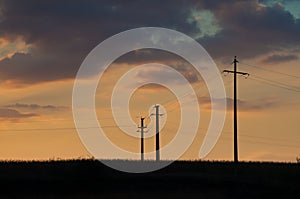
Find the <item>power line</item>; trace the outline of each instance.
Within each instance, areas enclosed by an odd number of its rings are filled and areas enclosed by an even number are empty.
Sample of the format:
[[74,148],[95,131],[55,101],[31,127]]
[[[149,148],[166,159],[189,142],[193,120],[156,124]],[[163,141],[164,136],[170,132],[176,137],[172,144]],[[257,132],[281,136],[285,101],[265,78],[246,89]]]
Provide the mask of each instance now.
[[[205,84],[201,84],[203,85],[197,85],[200,86],[197,90],[195,86],[194,90],[196,95],[197,95],[197,99],[201,97],[204,97],[207,93],[208,95],[208,89],[206,89],[203,93],[202,92],[200,96],[198,93],[199,93],[201,88],[205,86]],[[173,103],[169,104],[170,105],[174,104],[176,101],[177,100],[180,98],[185,97],[193,93],[189,92],[186,92],[188,93],[185,93],[185,95],[183,95],[178,98],[173,99]],[[176,107],[174,107],[171,109],[166,111],[166,113],[170,113],[176,110],[177,110],[178,107],[174,106]],[[234,80],[230,79],[232,80],[227,81],[224,85],[226,86],[232,82]],[[212,80],[216,78],[215,76],[213,79],[210,80]]]
[[261,141],[257,141],[245,140],[244,141],[257,144],[260,143],[261,144],[265,144],[269,145],[278,146],[292,148],[300,148],[299,144],[298,146],[294,145],[289,145],[274,143],[265,142]]
[[[240,137],[242,138],[238,139],[242,142],[245,142],[257,144],[263,144],[276,146],[292,148],[300,148],[300,146],[299,145],[295,145],[285,144],[271,142],[261,141],[250,140],[243,137],[251,137],[260,139],[263,138],[270,140],[270,138],[268,137],[255,136],[245,135],[241,134]],[[226,141],[231,141],[231,138],[227,137],[224,137],[219,140],[222,141],[220,140]],[[174,130],[170,127],[169,127],[165,129]],[[229,133],[229,131],[224,131],[222,132],[227,132]],[[199,133],[203,135],[205,134],[203,133]],[[277,141],[283,141],[278,139]],[[225,134],[225,135],[229,135],[230,134]],[[198,129],[202,129],[204,128],[200,128]],[[231,131],[230,132],[231,134]]]
[[[261,136],[256,136],[243,133],[244,134],[240,134],[241,137],[247,137],[257,139],[264,139],[276,141],[291,142],[298,142],[296,143],[300,142],[299,140],[294,140],[296,139],[290,140],[282,138],[277,138],[277,139],[273,137]],[[224,130],[223,129],[222,134],[225,133],[223,134],[229,135],[229,133],[233,132],[228,130]],[[246,131],[239,131],[242,132],[248,132]]]
[[300,78],[300,76],[293,75],[286,73],[281,72],[269,69],[264,68],[261,66],[259,66],[251,64],[244,63],[240,63],[240,64],[245,65],[256,68],[262,70],[275,73],[278,74],[287,76],[295,78]]
[[[24,131],[51,131],[49,130],[54,131],[68,130],[85,129],[97,129],[100,127],[77,127],[79,128],[73,127],[65,127],[63,128],[39,128],[23,129],[0,129],[1,132],[6,132],[17,131],[15,132]],[[99,126],[102,128],[112,128],[129,127],[134,127],[130,125],[105,125],[107,126],[103,125],[105,126]]]
[[[9,129],[3,130],[5,129],[0,129],[1,132],[9,132],[13,131],[17,132],[24,131],[48,131],[52,130],[52,131],[71,130],[76,130],[76,128],[74,127],[67,127],[65,128],[41,128],[23,129]],[[274,145],[278,146],[287,147],[300,148],[300,146],[291,145],[285,144],[272,143],[268,142],[259,141],[245,140],[244,138],[240,139],[247,142],[255,143],[259,143],[263,144]],[[239,135],[242,137],[247,137],[261,139],[265,139],[277,141],[284,141],[289,142],[289,140],[277,139],[268,137],[260,136],[256,136],[244,134]],[[122,126],[113,125],[109,125],[107,126],[101,126],[101,128],[118,128]],[[94,129],[99,127],[86,127],[84,128],[78,128],[81,129]],[[230,135],[226,133],[232,132],[230,131],[223,131],[223,133],[225,132],[226,135]],[[174,130],[170,127],[166,129]],[[123,125],[128,127],[130,125]],[[203,128],[198,128],[201,129],[205,129]],[[175,123],[172,124],[175,125]]]
[[[275,146],[281,147],[294,148],[300,148],[300,146],[298,145],[291,145],[285,144],[273,143],[261,141],[255,141],[243,138],[240,138],[240,142],[243,142],[257,144],[261,144]],[[231,139],[229,138],[223,138],[219,141],[231,141]]]
[[[264,78],[255,75],[251,75],[253,76],[249,78],[256,81],[257,81],[261,83],[267,84],[271,86],[280,88],[295,92],[300,92],[300,88],[296,86],[291,85],[284,83],[273,80],[268,79]],[[240,64],[245,65],[252,67],[269,72],[270,72],[295,78],[300,78],[300,76],[298,76],[273,70],[264,68],[264,67],[251,64],[243,63]]]
[[[59,119],[53,118],[49,118],[47,119],[41,120],[43,119],[38,120],[34,119],[35,120],[25,121],[18,121],[18,123],[23,123],[21,124],[28,123],[39,123],[48,122],[46,123],[53,122],[63,122],[65,121],[70,122],[74,122],[74,119]],[[98,119],[99,121],[106,120],[114,120],[114,118],[113,117],[109,117],[103,118],[99,117]],[[118,119],[126,119],[129,117],[125,116],[127,117],[123,116],[125,117],[118,116]],[[92,119],[83,119],[85,120],[81,120],[84,121],[92,121]]]
[[[176,98],[172,97],[169,99],[162,102],[161,105],[163,105],[165,107],[170,106],[177,102],[178,100],[179,99],[180,99],[189,95],[193,93],[191,92],[187,91],[189,92],[185,92],[181,94]],[[206,86],[206,84],[204,83],[203,83],[196,85],[193,89],[193,91],[197,94],[199,90]],[[208,80],[211,81],[217,78],[218,76],[216,75],[214,76],[213,77]],[[168,111],[167,111],[168,113],[173,111],[174,110]],[[208,92],[206,88],[205,94],[206,93]],[[175,109],[177,108],[176,106]],[[203,94],[202,96],[204,96]]]
[[294,88],[287,87],[283,85],[278,85],[280,84],[273,83],[266,79],[262,78],[253,77],[249,77],[249,79],[260,82],[261,83],[267,84],[271,86],[284,89],[295,92],[300,92],[300,90],[292,89]]
[[267,81],[277,84],[283,86],[288,87],[294,89],[300,89],[300,88],[292,85],[290,85],[280,82],[273,80],[267,79],[259,76],[253,75],[251,76]]
[[[300,142],[300,140],[294,140],[296,139],[291,140],[282,138],[277,138],[277,139],[273,137],[261,136],[256,136],[251,134],[247,134],[247,132],[250,133],[249,131],[244,131],[238,131],[241,132],[240,136],[243,137],[247,137],[257,139],[264,139],[276,141],[291,142],[296,142],[296,143]],[[176,128],[179,128],[179,124],[172,121],[167,121],[166,126],[170,125],[174,127],[167,127],[169,128],[167,129],[174,130],[176,126]],[[231,135],[232,131],[233,130],[222,130],[222,135]],[[198,129],[200,130],[207,131],[207,128],[203,128],[199,127]],[[201,133],[199,134],[203,134],[205,133]],[[171,129],[172,128],[174,129]]]

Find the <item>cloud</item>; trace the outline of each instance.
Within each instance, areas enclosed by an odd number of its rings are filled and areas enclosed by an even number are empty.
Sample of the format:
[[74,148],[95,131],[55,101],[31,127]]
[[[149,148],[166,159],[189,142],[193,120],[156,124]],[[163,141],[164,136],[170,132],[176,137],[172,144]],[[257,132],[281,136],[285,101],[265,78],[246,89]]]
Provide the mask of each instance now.
[[[63,79],[74,78],[79,67],[84,58],[95,46],[108,37],[120,32],[133,28],[148,26],[153,26],[166,27],[189,32],[197,33],[199,29],[185,20],[189,14],[189,8],[193,2],[187,3],[180,1],[174,1],[162,4],[160,1],[107,1],[68,1],[62,2],[58,1],[44,2],[30,0],[25,2],[21,2],[12,0],[3,0],[0,5],[2,12],[2,20],[0,20],[0,36],[12,42],[17,38],[22,38],[26,44],[32,47],[27,53],[17,53],[10,58],[5,59],[0,62],[0,79],[5,82],[16,83],[25,85],[48,81],[54,81]],[[156,9],[158,4],[161,9]]]
[[300,18],[300,5],[299,0],[275,0],[277,1],[273,0],[259,0],[259,2],[266,5],[271,6],[274,4],[279,3],[283,5],[285,9],[286,10],[290,12],[295,18]]
[[119,58],[115,60],[115,63],[124,63],[132,65],[135,65],[147,63],[153,63],[157,62],[166,64],[180,62],[184,62],[184,60],[176,55],[170,52],[165,51],[157,49],[140,49],[138,50],[132,51],[126,54],[119,57]]
[[[142,50],[133,51],[117,59],[115,63],[124,63],[132,65],[130,66],[135,66],[140,64],[151,63],[158,63],[166,65],[176,70],[182,74],[190,83],[194,83],[200,81],[201,77],[197,70],[189,63],[185,60],[177,55],[172,53],[160,50],[152,49],[140,49]],[[176,78],[168,71],[159,71],[149,68],[146,70],[144,70],[136,74],[136,78],[141,79],[147,79],[151,78],[155,83],[158,79],[176,83]]]
[[2,60],[4,58],[9,57],[13,55],[18,52],[27,52],[30,47],[31,46],[27,46],[24,41],[23,42],[21,38],[17,38],[15,41],[11,42],[2,38],[0,38],[0,60]]
[[192,36],[195,38],[201,38],[206,36],[211,37],[217,34],[221,29],[214,15],[211,11],[203,9],[204,10],[191,9],[191,13],[189,18],[186,20],[190,23],[195,23],[195,24],[199,29],[200,30],[198,34]]
[[[6,51],[15,54],[0,61],[0,77],[1,83],[23,86],[45,82],[74,78],[81,63],[90,50],[107,38],[122,31],[138,27],[153,26],[174,29],[196,38],[206,48],[213,58],[232,57],[237,54],[241,58],[247,58],[258,57],[287,48],[292,49],[300,45],[300,20],[283,4],[275,3],[268,5],[264,5],[256,0],[231,0],[227,1],[219,0],[184,1],[178,0],[166,1],[162,4],[160,0],[146,1],[123,1],[119,0],[111,1],[107,0],[99,1],[94,0],[88,1],[51,1],[43,2],[35,0],[24,1],[10,0],[1,0],[0,5],[0,38],[12,43],[18,40],[22,47],[18,48],[13,45]],[[147,54],[134,54],[120,61],[131,63],[142,62],[149,60],[170,60],[170,56],[166,53],[157,54],[149,59]],[[7,53],[1,52],[2,58]]]
[[[135,78],[138,80],[151,80],[154,82],[163,82],[168,83],[174,85],[179,85],[183,83],[182,79],[178,78],[178,74],[173,71],[173,70],[164,68],[160,69],[156,67],[152,68],[151,66],[146,69],[140,70],[140,71],[136,73]],[[201,77],[195,69],[194,68],[193,70],[191,65],[187,63],[177,63],[173,64],[169,64],[170,67],[174,69],[178,72],[182,74],[183,77],[191,83],[194,83],[199,81]]]
[[[237,101],[238,106],[238,110],[244,112],[254,111],[258,111],[267,109],[272,108],[278,106],[278,102],[277,101],[273,99],[266,98],[264,99],[256,100],[252,101],[240,100]],[[227,108],[231,110],[233,109],[233,104],[234,100],[231,98],[227,98]]]
[[68,107],[62,106],[49,105],[29,104],[15,103],[17,104],[10,104],[0,107],[0,120],[13,122],[17,122],[21,119],[29,118],[38,116],[44,112],[47,111],[63,111],[68,109]]
[[269,63],[273,64],[285,62],[297,60],[300,58],[296,55],[291,54],[289,55],[278,54],[274,54],[272,55],[271,55],[267,57],[262,60],[263,63]]
[[17,121],[23,118],[28,118],[38,116],[38,114],[34,113],[22,113],[14,109],[2,108],[0,108],[0,120],[11,121]]
[[29,104],[15,103],[17,104],[12,104],[6,105],[3,107],[9,108],[26,109],[30,109],[34,110],[38,109],[51,110],[55,111],[60,110],[64,110],[68,108],[64,106],[45,105],[33,104]]
[[55,80],[72,78],[76,75],[76,71],[69,68],[62,70],[52,70],[60,65],[58,60],[54,59],[49,59],[44,56],[33,55],[29,53],[15,53],[12,57],[3,59],[0,63],[0,73],[1,79],[5,84],[8,79],[9,83],[13,83],[17,85],[27,84],[25,85],[41,82],[55,81]]
[[213,37],[207,37],[199,39],[199,40],[214,58],[219,58],[237,55],[241,58],[251,58],[258,57],[276,50],[280,51],[287,48],[290,49],[296,48],[300,43],[298,35],[300,35],[300,20],[294,18],[294,16],[280,4],[277,3],[267,6],[260,4],[256,1],[252,0],[236,1],[230,0],[232,1],[212,1],[212,3],[203,3],[203,5],[213,10],[213,12],[218,20],[222,30]]
[[[267,109],[278,106],[279,102],[277,100],[268,98],[265,98],[263,99],[251,101],[241,100],[237,100],[238,107],[238,111],[241,112],[247,112],[258,111]],[[200,105],[207,109],[211,109],[211,101],[209,97],[200,97],[199,100],[200,101]],[[233,103],[235,101],[231,98],[226,98],[227,108],[227,110],[232,110],[233,108]],[[221,102],[222,99],[216,99],[216,108],[218,108],[218,103]]]

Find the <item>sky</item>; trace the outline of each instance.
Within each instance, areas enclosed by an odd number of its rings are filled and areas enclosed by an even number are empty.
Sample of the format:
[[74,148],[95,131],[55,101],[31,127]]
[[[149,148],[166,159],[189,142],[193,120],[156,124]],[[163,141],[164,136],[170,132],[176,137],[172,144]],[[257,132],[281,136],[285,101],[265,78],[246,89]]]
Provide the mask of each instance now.
[[[106,39],[120,32],[139,27],[161,27],[179,31],[191,37],[201,44],[213,59],[221,73],[224,69],[231,70],[234,55],[239,59],[238,70],[249,73],[249,78],[238,76],[238,101],[239,159],[245,161],[276,161],[295,162],[300,155],[299,113],[300,103],[300,0],[190,0],[186,1],[174,0],[159,1],[155,0],[138,0],[62,1],[29,1],[0,0],[0,160],[38,160],[80,158],[92,157],[79,138],[74,124],[72,112],[72,94],[74,82],[77,72],[84,59],[93,48]],[[115,123],[110,106],[110,100],[113,89],[119,78],[127,71],[139,65],[156,62],[170,66],[178,71],[186,78],[197,94],[201,114],[200,125],[193,143],[180,159],[199,160],[198,154],[209,123],[211,114],[209,94],[202,78],[187,61],[169,52],[147,49],[142,49],[125,54],[114,61],[98,83],[103,86],[97,90],[95,98],[98,119],[110,140],[123,149],[133,152],[139,153],[139,139],[125,135]],[[132,128],[137,130],[140,117],[151,113],[154,104],[161,104],[163,115],[160,122],[165,123],[161,133],[162,146],[168,144],[176,134],[180,120],[180,108],[175,96],[166,88],[153,83],[136,89],[130,100],[130,112],[132,119],[135,123]],[[233,121],[232,117],[233,77],[229,74],[222,74],[227,96],[227,110],[225,123],[219,141],[204,160],[233,160]],[[151,68],[136,74],[136,80],[151,78],[155,80],[164,79],[175,83],[173,75]],[[154,137],[148,137],[145,142],[145,149],[148,153],[154,150]],[[151,117],[146,120],[150,131],[155,128]],[[192,129],[186,128],[186,137]],[[104,158],[116,158],[112,155]],[[155,157],[145,156],[150,159]]]

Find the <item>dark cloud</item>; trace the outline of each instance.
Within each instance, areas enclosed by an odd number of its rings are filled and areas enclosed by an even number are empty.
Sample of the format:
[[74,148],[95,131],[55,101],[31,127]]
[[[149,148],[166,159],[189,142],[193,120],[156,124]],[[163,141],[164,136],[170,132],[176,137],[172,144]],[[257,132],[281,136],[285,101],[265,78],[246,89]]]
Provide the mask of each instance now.
[[64,106],[45,105],[33,104],[29,104],[15,103],[17,104],[12,104],[6,105],[3,107],[10,108],[16,108],[20,109],[18,108],[29,109],[37,109],[54,110],[65,110],[68,108]]
[[74,78],[77,71],[81,63],[90,50],[102,41],[110,36],[125,30],[138,27],[149,26],[153,26],[166,27],[184,31],[196,33],[199,30],[193,25],[186,21],[192,1],[188,3],[181,1],[171,1],[162,3],[159,1],[125,1],[117,0],[111,1],[107,0],[97,1],[50,1],[44,2],[31,0],[24,2],[12,0],[2,0],[0,6],[2,11],[2,15],[0,22],[0,36],[12,41],[17,37],[22,37],[28,45],[33,46],[27,54],[17,54],[10,59],[6,59],[0,62],[0,76],[2,81],[8,80],[19,81],[19,83],[28,84],[36,83],[44,81],[52,81],[61,79]]
[[[164,69],[158,70],[156,67],[154,68],[150,66],[146,69],[141,70],[135,74],[135,79],[140,80],[146,81],[160,82],[162,81],[169,84],[170,85],[180,85],[184,84],[183,79],[178,78],[178,74],[172,70],[168,69]],[[166,65],[174,69],[178,72],[190,83],[195,83],[201,80],[201,77],[198,71],[191,66],[188,62],[185,62],[182,60],[175,59],[179,61],[174,63],[174,62],[168,64]],[[152,89],[156,86],[151,86]],[[146,87],[149,88],[151,87]]]
[[[27,1],[3,0],[0,3],[0,37],[13,41],[21,37],[30,47],[27,53],[18,53],[11,57],[0,61],[0,78],[2,82],[22,85],[33,84],[41,82],[74,78],[81,63],[90,50],[102,41],[112,35],[128,29],[147,26],[154,26],[175,29],[191,36],[200,34],[202,30],[198,27],[196,22],[187,22],[192,10],[200,11],[204,9],[209,10],[213,13],[221,29],[216,35],[197,39],[206,48],[213,58],[223,58],[238,55],[241,59],[255,57],[288,48],[292,49],[300,45],[300,20],[294,18],[292,14],[283,8],[281,4],[276,3],[271,6],[261,6],[257,0],[231,0],[225,1],[221,0],[183,1],[179,0],[165,1],[163,3],[159,0],[148,1],[144,0],[138,1],[111,0],[69,1],[45,1],[31,0]],[[148,61],[147,54],[133,54],[133,57],[118,61],[130,63]],[[157,60],[169,60],[170,56],[166,52],[156,55]]]
[[132,51],[126,54],[121,56],[117,59],[116,58],[115,63],[125,63],[133,65],[137,65],[147,63],[153,63],[158,62],[164,64],[169,64],[170,62],[174,63],[179,62],[183,62],[185,61],[173,53],[162,50],[156,49],[139,49],[141,50]]
[[66,60],[61,60],[48,58],[43,55],[39,56],[35,54],[15,53],[11,58],[6,58],[0,61],[0,75],[2,81],[8,80],[12,81],[15,85],[22,84],[30,84],[40,82],[44,82],[56,80],[61,79],[66,79],[75,77],[76,72],[75,68],[71,67],[62,67],[61,64],[70,64],[74,61],[67,62]]
[[36,116],[38,116],[38,114],[34,113],[22,113],[14,109],[4,108],[0,108],[0,120],[14,121],[18,121],[20,119],[24,118],[28,118]]
[[292,14],[286,10],[279,4],[274,4],[270,7],[258,4],[257,1],[247,0],[243,1],[223,1],[218,4],[208,5],[214,12],[220,24],[223,29],[214,37],[203,38],[199,40],[205,47],[215,58],[238,55],[241,58],[252,58],[257,57],[269,52],[280,51],[286,48],[296,48],[300,43],[300,20],[294,18]]
[[299,59],[300,58],[296,55],[287,55],[277,54],[273,54],[262,60],[263,63],[270,63],[274,64],[279,63],[291,61]]
[[[126,63],[132,66],[136,66],[140,64],[151,63],[158,63],[163,64],[169,66],[173,68],[179,72],[191,83],[198,82],[201,78],[200,74],[194,68],[191,64],[181,57],[172,53],[161,50],[153,49],[140,49],[142,50],[133,51],[122,56],[117,59],[115,63]],[[163,79],[169,78],[171,82],[175,80],[171,77],[168,77],[168,75],[160,72],[150,71],[143,71],[143,73],[136,74],[138,75],[136,76],[144,79],[149,77],[154,78],[165,78]]]

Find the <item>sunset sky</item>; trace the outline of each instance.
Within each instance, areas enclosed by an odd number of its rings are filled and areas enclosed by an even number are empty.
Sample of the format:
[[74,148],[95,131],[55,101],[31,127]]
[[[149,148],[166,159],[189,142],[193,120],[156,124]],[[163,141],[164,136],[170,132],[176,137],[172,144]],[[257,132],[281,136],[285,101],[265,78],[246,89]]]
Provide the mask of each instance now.
[[[221,73],[224,69],[232,70],[233,57],[237,56],[239,61],[238,70],[251,74],[248,78],[238,76],[239,140],[239,159],[246,161],[295,161],[300,155],[300,39],[300,0],[190,0],[185,1],[175,0],[164,1],[154,0],[129,1],[125,0],[77,1],[32,1],[0,0],[0,160],[19,159],[23,160],[61,158],[86,158],[91,156],[81,142],[75,128],[72,112],[72,93],[75,76],[82,62],[92,49],[107,38],[125,30],[142,27],[162,27],[179,31],[198,41],[207,51],[215,62]],[[196,160],[210,119],[210,101],[207,89],[200,74],[196,73],[188,62],[173,54],[158,50],[145,49],[128,53],[114,61],[101,79],[102,89],[97,89],[96,100],[97,116],[107,136],[120,147],[129,151],[139,153],[139,139],[130,137],[122,132],[114,122],[110,106],[110,99],[113,87],[121,76],[129,70],[141,64],[157,62],[168,65],[180,72],[187,79],[194,89],[200,104],[201,118],[197,136],[192,145],[181,158]],[[155,104],[161,104],[166,114],[161,119],[165,124],[161,134],[162,145],[167,144],[174,137],[180,121],[180,110],[177,99],[167,88],[152,84],[139,88],[133,95],[130,102],[130,113],[136,124],[131,127],[136,131],[140,116],[145,116],[154,111],[151,107]],[[233,78],[232,74],[222,74],[227,95],[227,115],[222,135],[214,148],[204,160],[233,160],[233,122],[232,118]],[[153,80],[161,78],[173,78],[151,68],[135,75],[137,79],[153,78]],[[148,138],[145,142],[146,152],[154,151],[154,138]],[[151,117],[146,120],[149,130],[156,128],[151,123]],[[186,129],[187,137],[191,129]],[[116,158],[112,156],[103,158]]]

